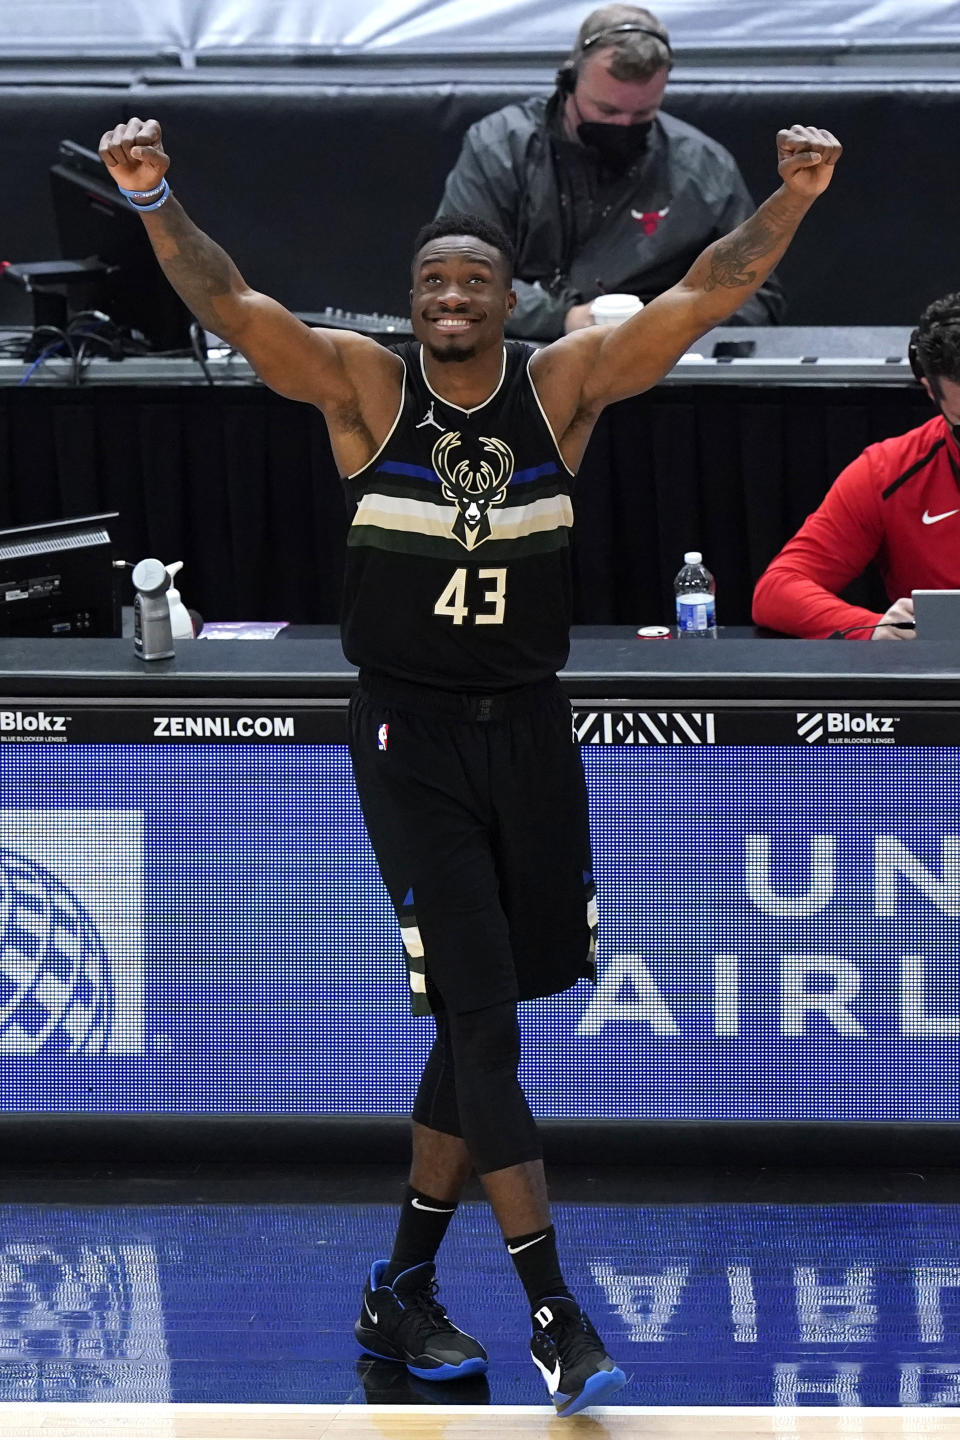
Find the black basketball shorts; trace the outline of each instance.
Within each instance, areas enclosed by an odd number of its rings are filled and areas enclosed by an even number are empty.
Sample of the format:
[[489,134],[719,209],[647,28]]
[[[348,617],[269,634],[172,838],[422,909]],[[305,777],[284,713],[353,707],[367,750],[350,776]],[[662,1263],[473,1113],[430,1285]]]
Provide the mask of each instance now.
[[414,1013],[430,1013],[428,992],[435,987],[446,1009],[460,1013],[511,1000],[559,993],[584,976],[595,978],[596,909],[589,836],[586,789],[578,743],[574,741],[569,703],[555,679],[494,695],[460,695],[375,677],[362,677],[349,711],[349,738],[357,789],[371,843],[398,918],[406,952]]

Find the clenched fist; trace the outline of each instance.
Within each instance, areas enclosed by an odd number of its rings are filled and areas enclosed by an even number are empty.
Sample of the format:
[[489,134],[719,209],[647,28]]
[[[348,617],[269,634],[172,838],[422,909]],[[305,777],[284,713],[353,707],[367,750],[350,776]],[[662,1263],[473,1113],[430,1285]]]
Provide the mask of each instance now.
[[135,117],[103,135],[99,145],[99,155],[119,187],[125,190],[147,192],[158,187],[170,164],[170,158],[163,150],[161,128],[156,120],[143,121]]
[[777,135],[778,169],[784,184],[794,192],[808,199],[816,198],[828,187],[833,175],[833,168],[842,153],[842,146],[829,131],[811,126],[793,125],[788,129],[780,130]]

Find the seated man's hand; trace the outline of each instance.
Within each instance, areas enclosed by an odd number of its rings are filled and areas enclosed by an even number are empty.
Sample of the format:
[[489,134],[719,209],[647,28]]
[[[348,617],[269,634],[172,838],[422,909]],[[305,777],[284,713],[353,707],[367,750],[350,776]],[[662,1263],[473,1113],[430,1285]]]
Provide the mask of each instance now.
[[564,322],[565,333],[595,325],[595,323],[591,310],[591,303],[587,302],[573,307],[567,311]]
[[901,597],[890,606],[873,632],[870,639],[877,640],[893,639],[898,640],[915,638],[916,633],[913,628],[905,629],[896,628],[896,622],[914,622],[914,606],[912,597]]

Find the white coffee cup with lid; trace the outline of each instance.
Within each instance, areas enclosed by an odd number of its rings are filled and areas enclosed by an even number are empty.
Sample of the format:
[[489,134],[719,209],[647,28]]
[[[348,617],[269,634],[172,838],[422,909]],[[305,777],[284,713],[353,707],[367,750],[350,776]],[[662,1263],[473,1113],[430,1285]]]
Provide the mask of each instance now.
[[598,296],[591,302],[590,309],[594,324],[617,325],[637,314],[643,307],[643,302],[635,295],[624,293],[612,293]]

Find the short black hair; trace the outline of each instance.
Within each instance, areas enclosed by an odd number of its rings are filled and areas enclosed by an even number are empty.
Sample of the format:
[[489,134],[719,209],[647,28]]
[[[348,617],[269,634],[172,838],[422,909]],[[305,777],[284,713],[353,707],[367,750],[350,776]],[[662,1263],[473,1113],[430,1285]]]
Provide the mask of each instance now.
[[921,369],[928,378],[941,377],[960,384],[960,293],[952,293],[933,302],[923,311],[913,338]]
[[434,239],[452,235],[461,235],[478,239],[498,251],[504,259],[511,278],[515,259],[514,246],[505,231],[496,223],[470,213],[454,212],[439,216],[422,227],[415,238],[413,252],[414,260],[424,246]]

